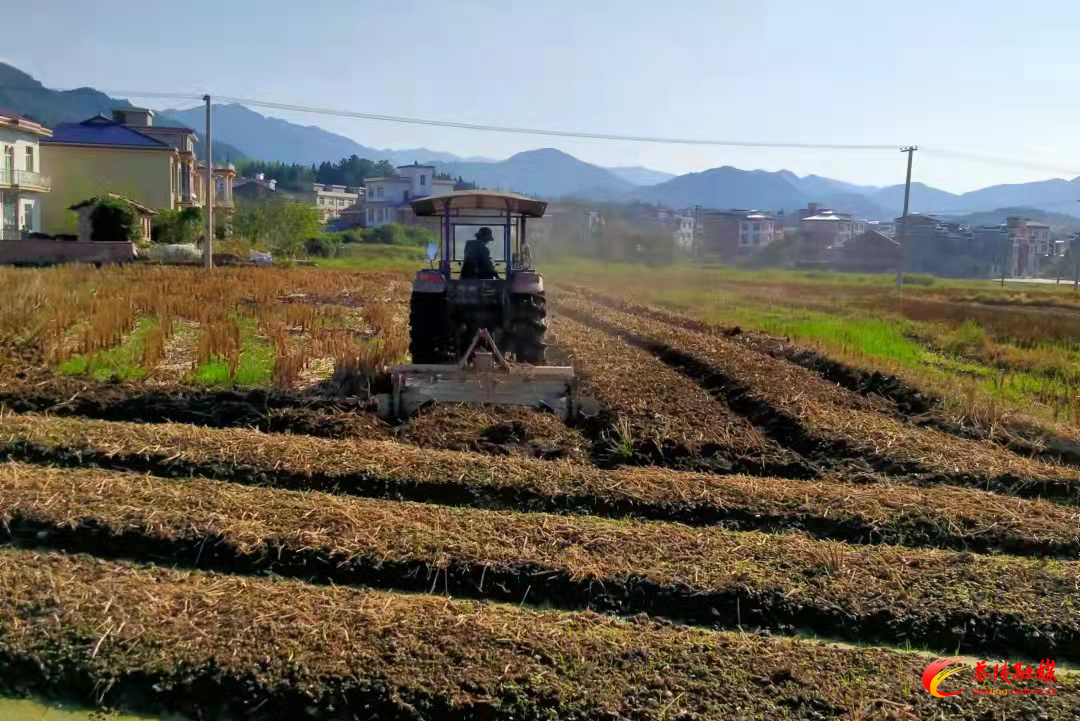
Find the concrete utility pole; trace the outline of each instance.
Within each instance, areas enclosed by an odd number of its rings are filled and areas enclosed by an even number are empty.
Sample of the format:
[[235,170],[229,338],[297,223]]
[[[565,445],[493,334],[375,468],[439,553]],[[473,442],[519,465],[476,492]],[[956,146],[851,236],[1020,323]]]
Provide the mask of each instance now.
[[901,254],[900,264],[897,270],[896,281],[898,291],[903,289],[903,276],[908,258],[908,220],[910,193],[913,153],[917,150],[917,146],[909,146],[900,150],[908,154],[902,220],[899,239]]
[[203,256],[204,267],[210,268],[213,264],[212,247],[214,234],[213,211],[214,189],[212,166],[211,108],[211,98],[209,94],[203,96],[206,104],[205,153],[205,164],[206,196],[204,200],[204,210],[206,218],[206,233]]

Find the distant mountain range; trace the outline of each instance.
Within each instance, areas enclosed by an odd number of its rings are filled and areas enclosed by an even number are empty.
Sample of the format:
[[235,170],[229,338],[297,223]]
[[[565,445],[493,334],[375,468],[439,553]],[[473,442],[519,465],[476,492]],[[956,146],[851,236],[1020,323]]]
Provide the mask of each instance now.
[[[462,158],[451,153],[419,148],[398,150],[373,148],[362,145],[351,139],[325,130],[313,125],[304,126],[276,118],[265,116],[242,105],[234,104],[213,104],[212,109],[213,132],[224,140],[240,147],[247,156],[256,159],[308,165],[329,161],[335,161],[355,155],[372,160],[386,160],[396,165],[403,165],[415,162],[456,162],[465,160],[492,161],[486,158]],[[190,109],[167,109],[160,112],[193,127],[200,127],[205,124],[205,106],[198,106]]]
[[[118,107],[129,107],[133,104],[126,100],[113,98],[92,88],[83,88],[67,91],[58,91],[47,88],[31,76],[8,64],[0,63],[0,106],[30,117],[51,127],[64,122],[79,122],[99,114],[110,118],[112,109]],[[194,128],[200,139],[195,149],[199,156],[203,154],[202,134],[198,129],[201,125],[182,122],[166,114],[155,114],[155,123],[164,126],[185,126]],[[224,142],[213,141],[213,153],[216,158],[230,157],[234,160],[241,160],[248,157],[237,148]]]
[[[861,185],[815,175],[799,176],[789,171],[744,170],[728,166],[678,176],[639,166],[600,167],[580,160],[564,152],[549,148],[523,152],[499,162],[488,158],[462,158],[449,152],[426,149],[375,149],[313,125],[301,125],[263,115],[238,104],[214,105],[214,156],[236,160],[247,158],[307,164],[334,161],[353,155],[402,165],[418,162],[435,164],[440,170],[490,188],[511,190],[548,198],[574,196],[609,201],[641,201],[677,207],[696,205],[712,208],[753,208],[773,211],[792,210],[813,202],[869,219],[890,219],[902,213],[904,185],[880,187]],[[1080,217],[1080,178],[992,186],[957,195],[914,181],[911,188],[911,211],[954,216],[1006,208],[1022,208]],[[89,88],[67,91],[52,91],[19,69],[0,63],[0,105],[52,125],[65,121],[77,121],[130,103]],[[184,110],[169,109],[159,112],[156,123],[202,128],[205,110],[201,106]]]

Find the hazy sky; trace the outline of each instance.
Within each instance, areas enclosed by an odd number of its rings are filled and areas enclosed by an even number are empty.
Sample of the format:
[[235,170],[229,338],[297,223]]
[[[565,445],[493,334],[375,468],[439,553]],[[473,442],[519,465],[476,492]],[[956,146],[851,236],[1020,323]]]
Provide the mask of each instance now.
[[[369,112],[494,124],[614,133],[778,142],[920,145],[913,178],[954,192],[998,183],[1080,175],[1080,97],[1078,93],[1080,2],[1059,1],[935,0],[667,0],[511,0],[405,1],[190,0],[180,3],[155,0],[38,0],[9,7],[0,56],[52,87],[203,92]],[[259,110],[341,133],[369,146],[429,148],[498,158],[536,147],[557,147],[595,164],[642,165],[677,173],[723,165],[814,173],[872,185],[903,182],[903,156],[897,151],[770,150],[571,140],[414,126]],[[1045,165],[1049,169],[966,161],[933,154],[932,148],[988,153]],[[166,108],[178,101],[130,98],[137,104]]]

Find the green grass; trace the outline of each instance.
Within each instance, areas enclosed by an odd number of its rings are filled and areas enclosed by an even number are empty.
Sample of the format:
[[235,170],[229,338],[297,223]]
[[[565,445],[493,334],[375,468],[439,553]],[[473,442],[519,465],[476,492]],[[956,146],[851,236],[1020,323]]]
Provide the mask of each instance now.
[[318,268],[335,269],[378,270],[414,270],[421,267],[426,267],[425,251],[423,247],[365,243],[356,243],[342,246],[341,255],[334,258],[316,259]]
[[268,386],[272,378],[275,355],[274,346],[268,339],[258,336],[255,318],[243,317],[236,320],[240,328],[241,347],[235,373],[231,372],[229,364],[223,359],[214,359],[200,365],[193,374],[193,381],[199,385],[218,387],[232,386],[259,387]]
[[158,328],[158,318],[151,316],[143,316],[138,319],[134,328],[119,345],[87,355],[76,355],[61,363],[57,370],[62,375],[87,375],[96,380],[105,381],[115,379],[123,381],[140,380],[147,377],[149,371],[141,365],[147,337]]

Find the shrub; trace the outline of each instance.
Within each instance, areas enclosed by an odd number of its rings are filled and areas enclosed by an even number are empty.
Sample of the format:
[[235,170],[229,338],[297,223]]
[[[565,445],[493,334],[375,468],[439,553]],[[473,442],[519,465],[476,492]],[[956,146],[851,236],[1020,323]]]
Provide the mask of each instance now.
[[339,239],[333,234],[323,234],[308,238],[304,243],[305,253],[309,256],[314,256],[328,258],[336,256],[339,248]]
[[906,273],[903,277],[903,284],[907,285],[923,287],[929,287],[933,285],[936,279],[934,275],[919,273]]
[[200,238],[203,224],[203,210],[195,206],[182,209],[162,210],[153,218],[151,233],[152,242],[168,244],[188,244],[196,242]]
[[435,234],[426,228],[414,226],[408,226],[393,223],[365,229],[362,234],[364,242],[396,245],[417,246],[423,246],[435,240]]
[[100,199],[91,214],[91,239],[95,241],[137,241],[139,236],[139,219],[134,209],[126,202],[113,198]]

